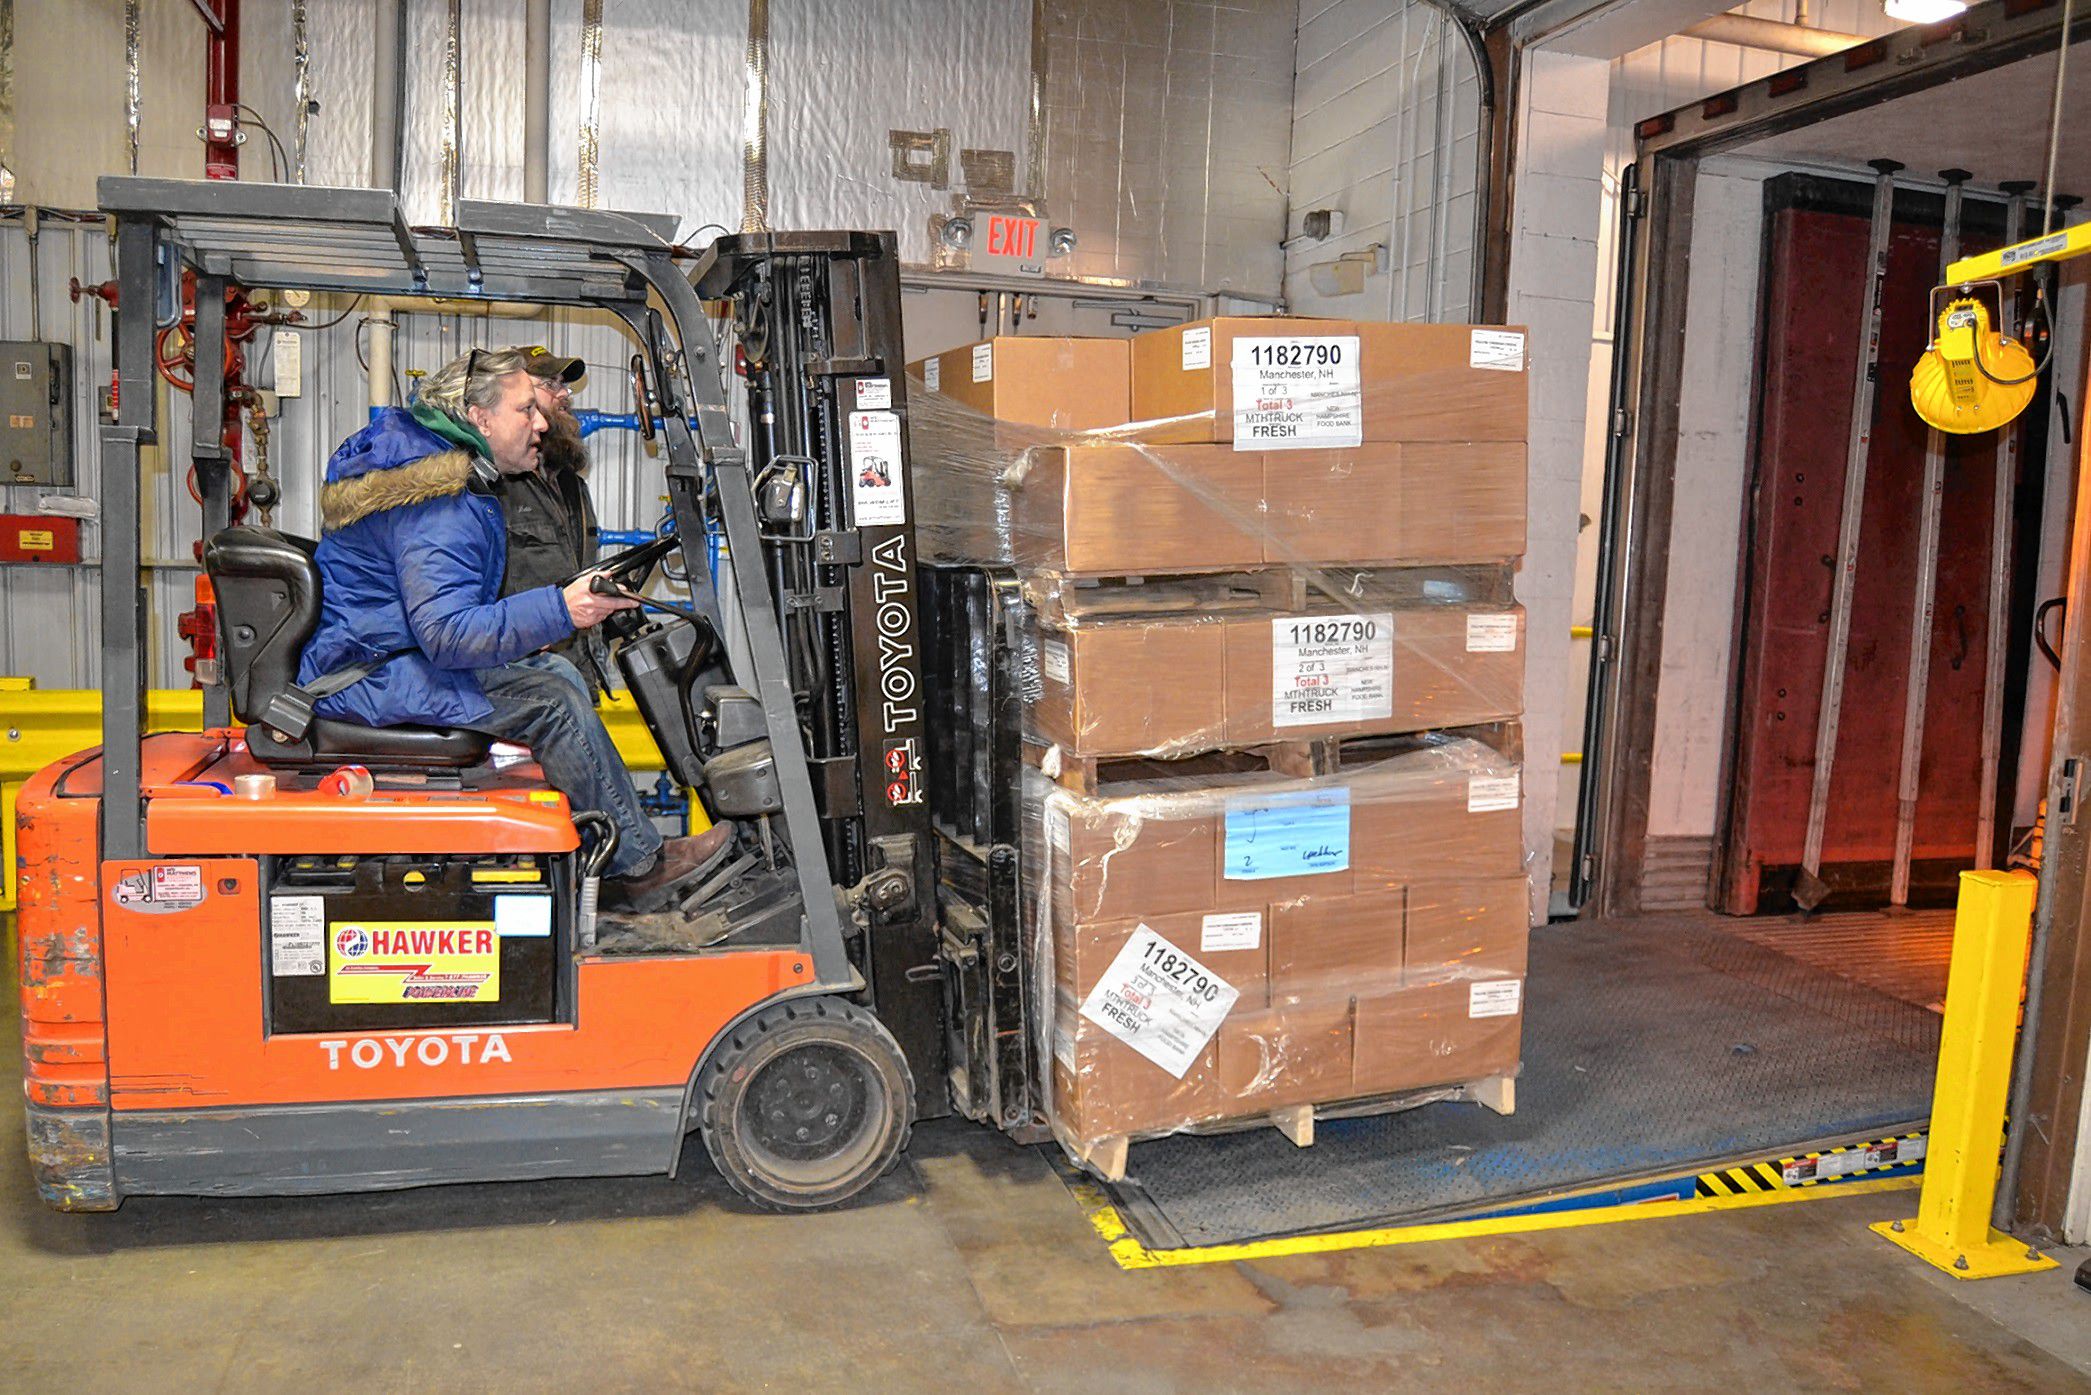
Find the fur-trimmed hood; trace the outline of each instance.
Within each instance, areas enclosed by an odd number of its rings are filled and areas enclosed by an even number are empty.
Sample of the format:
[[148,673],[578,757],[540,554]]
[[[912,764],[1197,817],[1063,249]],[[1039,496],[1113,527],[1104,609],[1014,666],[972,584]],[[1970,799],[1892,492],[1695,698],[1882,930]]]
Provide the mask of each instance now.
[[320,499],[323,530],[332,532],[377,513],[462,492],[472,476],[472,455],[417,421],[410,412],[397,408],[385,408],[366,426],[348,438],[329,460]]

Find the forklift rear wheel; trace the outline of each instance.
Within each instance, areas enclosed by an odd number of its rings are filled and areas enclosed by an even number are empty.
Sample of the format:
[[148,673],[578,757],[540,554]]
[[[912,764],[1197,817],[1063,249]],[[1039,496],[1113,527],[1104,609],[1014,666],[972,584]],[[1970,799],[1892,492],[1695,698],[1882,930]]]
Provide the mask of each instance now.
[[736,1026],[712,1054],[699,1078],[700,1126],[705,1146],[720,1173],[739,1193],[764,1206],[789,1210],[817,1209],[847,1200],[886,1172],[904,1150],[913,1118],[914,1091],[911,1073],[897,1044],[873,1013],[839,998],[821,997],[774,1003]]

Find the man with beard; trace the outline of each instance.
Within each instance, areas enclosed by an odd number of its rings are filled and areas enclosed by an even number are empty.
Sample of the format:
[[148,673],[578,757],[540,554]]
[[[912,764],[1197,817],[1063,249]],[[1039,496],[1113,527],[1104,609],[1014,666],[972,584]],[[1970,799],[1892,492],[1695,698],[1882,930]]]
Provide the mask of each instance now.
[[[589,463],[579,424],[571,410],[573,385],[585,375],[586,365],[580,358],[557,355],[542,345],[518,347],[534,389],[537,406],[548,424],[540,442],[538,467],[523,474],[504,476],[497,492],[508,531],[507,565],[501,595],[508,596],[559,583],[596,562],[599,551],[596,538],[597,519],[585,480]],[[598,629],[581,630],[552,650],[570,659],[586,681],[593,699],[608,689],[609,651]]]

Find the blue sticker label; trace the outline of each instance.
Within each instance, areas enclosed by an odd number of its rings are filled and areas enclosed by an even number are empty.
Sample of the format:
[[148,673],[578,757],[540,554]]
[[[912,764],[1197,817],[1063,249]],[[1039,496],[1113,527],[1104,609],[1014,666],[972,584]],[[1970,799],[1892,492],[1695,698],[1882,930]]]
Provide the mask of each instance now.
[[1252,880],[1336,872],[1348,869],[1350,849],[1350,804],[1348,788],[1334,788],[1228,800],[1225,817],[1224,878]]

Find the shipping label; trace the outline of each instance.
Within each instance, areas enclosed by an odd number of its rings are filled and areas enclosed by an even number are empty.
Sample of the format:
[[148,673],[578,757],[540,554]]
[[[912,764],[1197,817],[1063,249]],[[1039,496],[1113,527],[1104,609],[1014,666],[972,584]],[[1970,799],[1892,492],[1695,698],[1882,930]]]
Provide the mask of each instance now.
[[856,380],[856,408],[861,411],[890,409],[892,404],[891,379],[882,377],[874,378],[863,378]]
[[990,340],[973,346],[971,352],[971,380],[977,384],[991,381],[993,377],[993,344]]
[[1233,341],[1231,365],[1234,411],[1234,449],[1240,451],[1356,447],[1363,441],[1359,336],[1311,337],[1238,337]]
[[1254,951],[1261,947],[1262,913],[1257,911],[1207,914],[1203,917],[1199,953],[1215,953],[1231,951]]
[[1382,720],[1392,716],[1393,629],[1391,612],[1322,617],[1282,617],[1272,620],[1272,696],[1274,725],[1279,728],[1330,723]]
[[1466,651],[1471,653],[1484,652],[1516,652],[1518,621],[1514,613],[1468,614],[1466,625]]
[[1064,685],[1071,682],[1071,658],[1068,643],[1056,640],[1043,640],[1040,646],[1042,672],[1046,678]]
[[1081,1015],[1180,1080],[1190,1068],[1240,996],[1238,990],[1144,924],[1140,924],[1081,1007]]
[[1476,1019],[1517,1015],[1521,1007],[1522,979],[1471,981],[1469,988],[1469,1018]]
[[924,362],[924,379],[926,389],[933,392],[940,390],[941,364],[941,357],[931,357]]
[[336,922],[328,932],[330,1003],[387,1004],[426,1002],[490,1002],[499,1000],[499,936],[496,922]]
[[1472,333],[1470,344],[1470,368],[1521,373],[1525,367],[1525,334],[1514,331],[1475,329]]
[[897,413],[890,411],[858,411],[849,415],[849,436],[855,523],[858,527],[904,524],[907,520],[902,474],[901,424]]
[[1484,813],[1518,808],[1520,800],[1520,779],[1517,773],[1504,776],[1471,776],[1469,780],[1467,807],[1469,813]]
[[274,977],[323,976],[326,970],[324,898],[319,896],[275,896],[270,899],[271,971]]
[[1210,324],[1187,329],[1183,333],[1181,349],[1181,367],[1183,371],[1195,371],[1209,369],[1211,365],[1211,347],[1212,329]]
[[1336,872],[1349,868],[1351,813],[1348,787],[1337,787],[1228,799],[1225,812],[1223,878],[1237,880],[1255,880]]

